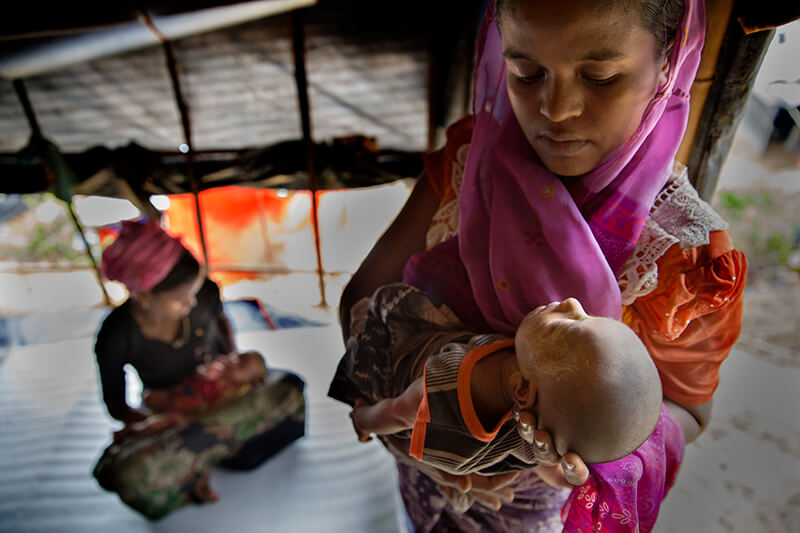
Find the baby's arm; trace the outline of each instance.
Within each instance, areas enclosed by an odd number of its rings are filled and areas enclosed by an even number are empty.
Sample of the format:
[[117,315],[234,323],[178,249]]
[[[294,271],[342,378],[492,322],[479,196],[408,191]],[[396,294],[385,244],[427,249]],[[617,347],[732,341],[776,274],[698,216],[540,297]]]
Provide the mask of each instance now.
[[175,408],[174,403],[174,396],[176,393],[174,389],[154,389],[152,390],[147,390],[143,392],[143,402],[147,407],[156,412],[164,412],[173,410]]
[[415,380],[401,395],[395,398],[384,399],[373,405],[367,405],[361,400],[357,400],[351,415],[353,424],[360,441],[365,442],[371,439],[370,434],[388,435],[412,428],[415,422],[419,406],[423,399],[424,387],[423,376]]
[[114,441],[118,441],[128,437],[142,437],[154,434],[173,426],[178,427],[182,427],[188,423],[187,418],[181,413],[177,411],[167,411],[169,412],[151,415],[141,421],[127,425],[113,434]]

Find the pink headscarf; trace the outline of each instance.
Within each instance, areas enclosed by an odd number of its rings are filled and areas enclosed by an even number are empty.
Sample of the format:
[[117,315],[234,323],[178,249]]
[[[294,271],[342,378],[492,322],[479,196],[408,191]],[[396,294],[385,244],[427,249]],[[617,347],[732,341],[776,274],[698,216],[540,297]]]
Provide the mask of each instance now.
[[176,264],[185,250],[179,239],[172,237],[162,228],[157,220],[150,220],[146,222],[123,221],[119,237],[102,253],[101,271],[106,278],[123,283],[132,292],[145,292],[150,290],[163,280]]
[[508,100],[502,45],[494,12],[494,1],[490,2],[479,35],[473,107],[473,132],[460,197],[459,251],[480,310],[493,330],[512,334],[522,319],[533,307],[572,296],[578,299],[589,314],[621,318],[621,297],[615,274],[630,255],[656,196],[667,180],[686,126],[689,109],[688,95],[697,70],[705,34],[704,6],[701,0],[686,0],[686,10],[671,52],[669,76],[647,108],[640,125],[626,144],[608,155],[597,168],[582,177],[569,189],[539,161],[523,134]]

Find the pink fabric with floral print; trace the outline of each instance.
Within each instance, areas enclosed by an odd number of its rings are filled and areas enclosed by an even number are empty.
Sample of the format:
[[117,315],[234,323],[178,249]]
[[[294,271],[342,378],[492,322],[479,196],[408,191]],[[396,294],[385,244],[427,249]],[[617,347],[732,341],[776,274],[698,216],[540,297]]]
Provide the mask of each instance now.
[[597,531],[614,533],[621,532],[649,532],[653,529],[661,503],[674,482],[684,453],[684,441],[680,427],[666,406],[662,406],[661,415],[655,430],[649,439],[636,451],[621,459],[608,463],[590,465],[590,479],[579,488],[573,489],[562,510],[562,519],[564,523],[564,531],[568,533]]

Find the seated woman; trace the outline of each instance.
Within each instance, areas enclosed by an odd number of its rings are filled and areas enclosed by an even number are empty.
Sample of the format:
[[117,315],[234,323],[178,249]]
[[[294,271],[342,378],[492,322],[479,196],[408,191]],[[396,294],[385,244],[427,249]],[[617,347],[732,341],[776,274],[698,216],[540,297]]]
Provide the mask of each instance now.
[[221,355],[236,357],[237,351],[230,322],[224,313],[218,286],[204,275],[196,259],[180,242],[162,229],[157,221],[141,222],[124,221],[118,238],[103,254],[101,269],[106,278],[122,282],[129,289],[130,297],[106,317],[97,336],[95,348],[104,401],[110,415],[127,424],[96,464],[94,475],[105,489],[118,493],[124,502],[149,518],[160,518],[189,501],[216,499],[211,490],[199,490],[211,467],[221,465],[237,468],[253,468],[303,434],[305,416],[304,383],[297,375],[273,370],[265,382],[253,384],[250,391],[193,418],[161,414],[148,421],[151,411],[132,407],[127,404],[124,365],[131,365],[142,380],[145,397],[173,388]]
[[210,363],[198,367],[194,375],[183,379],[180,383],[171,389],[148,390],[143,396],[143,402],[150,409],[157,412],[176,412],[186,416],[198,416],[215,409],[233,399],[246,393],[266,376],[267,370],[264,359],[258,352],[251,351],[240,354],[219,355]]

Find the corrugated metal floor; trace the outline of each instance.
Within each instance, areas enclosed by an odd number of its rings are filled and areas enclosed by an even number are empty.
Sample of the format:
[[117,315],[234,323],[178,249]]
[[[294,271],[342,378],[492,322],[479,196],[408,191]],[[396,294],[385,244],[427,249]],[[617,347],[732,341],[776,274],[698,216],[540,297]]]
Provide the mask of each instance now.
[[[240,333],[240,347],[262,349],[271,365],[295,370],[306,379],[309,404],[307,435],[253,473],[213,471],[212,484],[223,499],[217,504],[181,509],[157,524],[148,522],[121,504],[115,495],[102,491],[91,476],[91,469],[108,441],[113,425],[100,404],[90,338],[15,348],[0,363],[0,533],[100,533],[256,531],[283,532],[398,532],[404,529],[393,461],[377,443],[357,443],[344,407],[324,396],[343,344],[335,326]],[[800,366],[797,353],[786,349],[784,354],[753,350],[749,338],[759,333],[744,331],[741,348],[735,348],[721,370],[721,378],[710,426],[688,449],[676,484],[663,505],[655,533],[754,533],[799,533],[800,472],[797,460],[800,440]]]
[[116,495],[102,491],[91,475],[92,466],[110,440],[110,432],[118,425],[109,418],[100,402],[91,338],[14,348],[0,363],[0,530],[4,533],[39,532],[214,532],[218,531],[323,532],[395,532],[403,530],[402,504],[397,493],[394,460],[375,442],[358,444],[347,416],[348,409],[324,396],[343,346],[337,326],[241,333],[238,340],[241,349],[261,349],[271,366],[291,369],[306,378],[308,413],[306,436],[254,471],[245,473],[214,470],[211,483],[222,499],[217,504],[186,507],[153,524],[121,504]]

